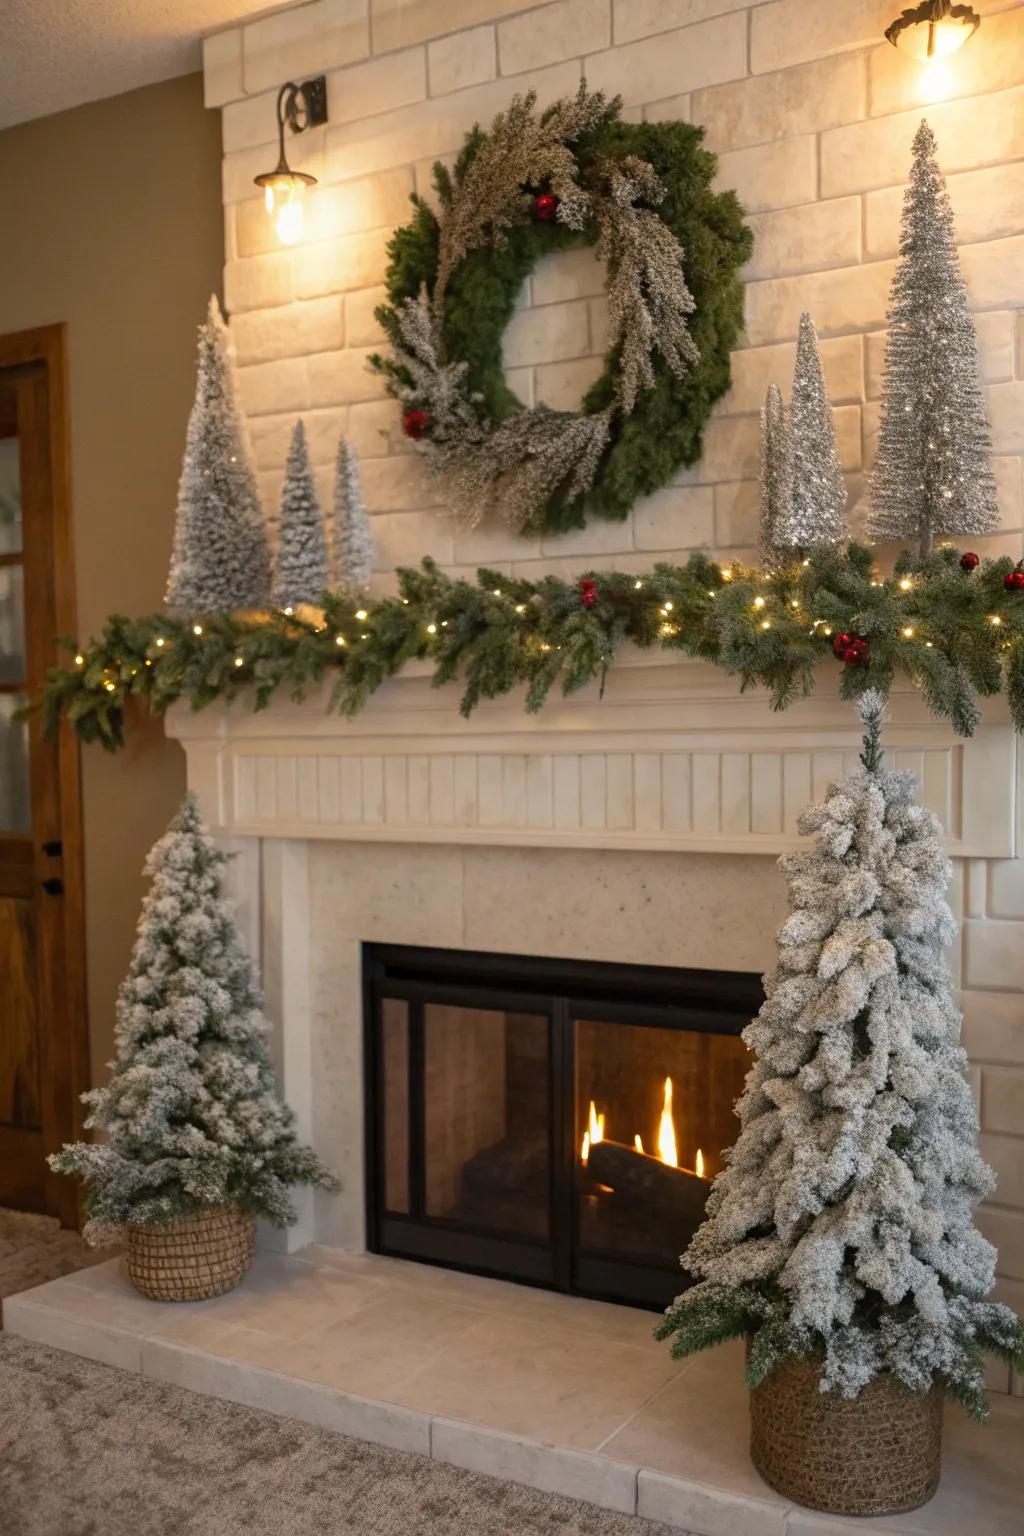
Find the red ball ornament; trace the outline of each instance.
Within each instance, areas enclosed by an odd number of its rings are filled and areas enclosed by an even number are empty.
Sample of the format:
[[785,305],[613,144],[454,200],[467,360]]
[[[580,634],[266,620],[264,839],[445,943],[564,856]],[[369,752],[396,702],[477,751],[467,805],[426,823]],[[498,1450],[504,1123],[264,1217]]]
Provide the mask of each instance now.
[[559,203],[559,199],[552,192],[544,192],[537,195],[533,200],[532,211],[535,218],[542,222],[551,222],[556,219]]
[[980,558],[975,552],[964,552],[961,556],[959,562],[961,569],[967,572],[973,571],[980,563]]
[[834,637],[833,642],[833,647],[836,655],[841,656],[854,642],[856,637],[848,632],[841,632]]
[[866,664],[868,658],[866,646],[855,644],[847,648],[842,654],[842,660],[847,667],[856,667]]
[[1024,588],[1024,562],[1019,562],[1017,566],[1005,575],[1003,581],[1004,588],[1008,591],[1016,591]]
[[584,608],[592,608],[596,603],[598,598],[597,585],[593,579],[585,578],[580,581],[579,586],[580,599]]
[[425,436],[429,428],[430,418],[429,412],[423,408],[411,408],[405,411],[402,420],[403,431],[409,437],[415,440],[420,440]]

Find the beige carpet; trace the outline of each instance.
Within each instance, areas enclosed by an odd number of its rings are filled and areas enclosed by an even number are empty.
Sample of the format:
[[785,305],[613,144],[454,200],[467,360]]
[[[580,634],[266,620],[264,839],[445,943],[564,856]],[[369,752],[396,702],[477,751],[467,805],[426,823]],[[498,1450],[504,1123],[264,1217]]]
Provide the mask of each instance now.
[[680,1536],[653,1524],[487,1478],[184,1391],[6,1335],[0,1337],[0,1528],[5,1536],[661,1536]]
[[2,1299],[109,1258],[115,1250],[95,1250],[88,1248],[76,1231],[62,1229],[55,1218],[0,1208],[0,1326],[2,1326]]

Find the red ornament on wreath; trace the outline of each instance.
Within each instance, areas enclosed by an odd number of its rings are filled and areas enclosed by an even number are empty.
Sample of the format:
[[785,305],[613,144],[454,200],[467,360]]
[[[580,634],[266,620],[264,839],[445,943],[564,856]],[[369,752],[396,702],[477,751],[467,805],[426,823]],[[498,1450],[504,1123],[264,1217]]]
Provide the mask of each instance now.
[[975,552],[964,552],[961,556],[959,562],[961,569],[968,573],[976,569],[980,562],[980,558]]
[[1004,576],[1003,581],[1004,588],[1008,591],[1016,591],[1024,589],[1024,562],[1020,562]]
[[424,408],[410,408],[404,412],[402,420],[403,432],[412,439],[419,440],[426,435],[430,422],[429,412]]
[[856,638],[853,634],[846,632],[841,632],[833,638],[833,648],[837,657],[842,657],[845,651],[854,644]]
[[870,659],[870,643],[867,637],[857,635],[850,637],[849,644],[836,653],[847,667],[858,667],[867,665]]
[[534,217],[541,222],[551,222],[556,219],[559,202],[558,197],[550,192],[542,192],[535,197],[532,204],[532,212]]
[[592,579],[584,578],[579,582],[579,590],[581,602],[584,608],[589,609],[595,605],[598,599],[597,583]]

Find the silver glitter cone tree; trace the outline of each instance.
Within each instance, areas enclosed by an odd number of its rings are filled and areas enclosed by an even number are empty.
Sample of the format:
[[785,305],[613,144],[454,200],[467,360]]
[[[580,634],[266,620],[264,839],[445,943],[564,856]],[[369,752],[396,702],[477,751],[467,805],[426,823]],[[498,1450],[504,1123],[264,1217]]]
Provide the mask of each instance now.
[[150,852],[144,871],[153,882],[143,905],[130,967],[117,997],[116,1059],[109,1084],[82,1096],[91,1109],[87,1125],[104,1129],[104,1142],[70,1144],[49,1160],[55,1170],[85,1178],[88,1240],[97,1244],[115,1239],[125,1223],[163,1223],[227,1203],[284,1226],[294,1218],[288,1189],[298,1183],[333,1189],[337,1183],[312,1151],[297,1143],[291,1111],[277,1098],[255,973],[221,889],[221,870],[227,859],[215,847],[190,793],[166,832]]
[[372,575],[374,563],[374,543],[369,520],[362,495],[357,458],[354,450],[343,434],[339,443],[334,484],[333,541],[334,584],[338,590],[354,597],[366,589]]
[[772,529],[773,548],[792,556],[816,546],[842,544],[850,537],[845,515],[847,492],[838,457],[832,412],[826,388],[817,335],[810,314],[801,315],[789,416],[788,445],[783,499]]
[[788,552],[777,546],[775,533],[788,501],[789,464],[787,426],[784,404],[778,387],[774,383],[769,385],[761,415],[761,556],[766,569],[775,569],[786,563]]
[[953,216],[944,180],[938,167],[934,134],[923,120],[914,139],[913,161],[903,209],[899,261],[891,289],[879,444],[870,490],[869,534],[875,539],[906,541],[927,555],[936,536],[962,537],[989,534],[999,526],[990,437],[978,375],[977,342],[955,246]]
[[210,302],[208,319],[199,332],[196,393],[189,421],[179,491],[171,565],[166,599],[170,609],[185,616],[266,606],[270,588],[270,562],[265,522],[243,420],[237,401],[227,330],[215,296]]
[[304,426],[301,420],[295,423],[287,460],[278,531],[278,549],[272,598],[274,605],[281,608],[321,603],[327,586],[327,553],[323,514],[316,493]]
[[673,1303],[658,1331],[678,1357],[744,1333],[752,1338],[748,1380],[754,1386],[787,1357],[814,1356],[822,1360],[822,1388],[853,1398],[877,1373],[890,1371],[913,1392],[925,1392],[938,1379],[972,1411],[983,1415],[982,1351],[1019,1361],[1024,1345],[1022,1325],[1007,1307],[984,1300],[993,1283],[995,1251],[973,1226],[972,1209],[995,1184],[976,1147],[978,1123],[959,1039],[961,1026],[942,952],[957,932],[945,895],[950,870],[934,815],[916,803],[914,777],[883,767],[879,745],[885,701],[870,690],[860,700],[865,736],[861,766],[801,816],[799,827],[815,844],[782,859],[792,909],[779,934],[778,966],[765,978],[766,1002],[743,1038],[756,1056],[739,1103],[740,1135],[707,1200],[707,1217],[682,1261],[700,1281]]

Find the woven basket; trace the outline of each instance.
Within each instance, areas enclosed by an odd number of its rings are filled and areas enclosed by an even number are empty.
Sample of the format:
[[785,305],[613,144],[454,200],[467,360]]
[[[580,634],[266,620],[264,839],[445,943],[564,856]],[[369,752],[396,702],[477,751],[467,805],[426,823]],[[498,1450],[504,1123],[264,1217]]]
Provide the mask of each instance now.
[[934,1496],[940,1478],[943,1392],[936,1384],[926,1396],[913,1395],[887,1372],[874,1377],[855,1399],[844,1399],[836,1391],[819,1392],[820,1362],[808,1358],[779,1365],[751,1394],[751,1457],[759,1473],[777,1492],[810,1509],[857,1516],[891,1514],[918,1508]]
[[254,1249],[254,1223],[252,1217],[231,1207],[212,1207],[202,1212],[168,1224],[128,1225],[126,1229],[126,1259],[128,1276],[139,1292],[158,1301],[195,1301],[218,1295],[235,1287],[251,1267]]

